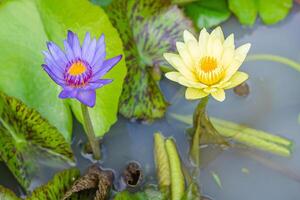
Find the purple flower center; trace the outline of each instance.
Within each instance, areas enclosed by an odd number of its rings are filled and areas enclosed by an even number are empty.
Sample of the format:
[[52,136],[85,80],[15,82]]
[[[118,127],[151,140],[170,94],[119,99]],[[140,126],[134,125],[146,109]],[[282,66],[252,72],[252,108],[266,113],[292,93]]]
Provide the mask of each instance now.
[[64,75],[64,79],[67,84],[68,85],[72,87],[76,87],[76,88],[85,86],[86,83],[91,79],[93,72],[91,66],[85,61],[78,58],[74,60],[70,62],[69,62],[66,68],[63,77]]

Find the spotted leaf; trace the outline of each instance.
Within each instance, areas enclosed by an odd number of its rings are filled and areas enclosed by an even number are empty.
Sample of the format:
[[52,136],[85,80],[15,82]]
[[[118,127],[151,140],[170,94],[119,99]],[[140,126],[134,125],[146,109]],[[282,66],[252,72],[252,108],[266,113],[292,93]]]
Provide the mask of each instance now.
[[34,176],[34,172],[39,168],[36,159],[43,156],[56,160],[58,159],[66,161],[74,161],[72,151],[70,146],[61,133],[53,126],[48,123],[45,119],[40,116],[40,114],[33,109],[29,108],[19,100],[1,93],[0,94],[0,157],[7,165],[10,170],[25,190],[29,188],[31,181]]
[[163,52],[175,51],[175,41],[182,37],[183,30],[187,29],[191,29],[191,22],[184,16],[182,12],[176,5],[172,5],[170,1],[148,0],[114,0],[107,10],[107,12],[112,22],[119,31],[122,40],[125,48],[126,62],[128,70],[120,101],[119,111],[126,117],[142,120],[152,120],[163,116],[168,104],[160,90],[156,76],[160,74],[159,67],[167,65],[163,58]]

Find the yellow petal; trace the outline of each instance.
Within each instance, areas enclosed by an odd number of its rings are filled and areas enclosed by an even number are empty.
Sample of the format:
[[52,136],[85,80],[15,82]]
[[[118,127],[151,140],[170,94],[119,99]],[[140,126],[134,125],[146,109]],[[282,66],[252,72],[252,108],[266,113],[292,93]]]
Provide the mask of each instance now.
[[196,42],[194,41],[190,41],[185,44],[187,45],[190,55],[192,55],[193,61],[194,59],[195,65],[198,61],[199,62],[201,54],[200,53],[200,48],[197,41]]
[[224,79],[225,82],[228,81],[239,68],[244,61],[249,50],[251,46],[251,44],[249,43],[246,44],[241,46],[235,50],[235,53],[234,58],[232,62],[226,70],[226,73]]
[[196,80],[195,76],[194,75],[184,63],[179,55],[171,53],[165,53],[164,56],[167,61],[176,69],[184,76],[188,79],[192,80]]
[[212,56],[218,60],[220,60],[223,52],[223,47],[222,43],[220,39],[215,37],[210,37],[209,41],[208,39],[207,50],[207,55]]
[[194,62],[192,57],[189,52],[189,51],[185,43],[180,42],[176,42],[176,46],[180,56],[181,56],[182,59],[186,66],[190,69],[192,69],[194,65]]
[[185,95],[186,99],[192,100],[197,99],[198,99],[208,96],[208,93],[203,92],[203,90],[199,89],[191,88],[187,88],[186,91]]
[[202,88],[206,88],[207,86],[201,83],[192,81],[187,79],[181,74],[178,72],[169,72],[165,74],[166,78],[168,78],[168,79],[178,83],[186,87]]
[[212,36],[210,37],[215,37],[220,39],[221,43],[225,42],[224,41],[224,35],[222,30],[220,26],[217,27],[212,31],[210,35]]
[[225,93],[223,89],[218,89],[218,90],[210,94],[216,99],[216,100],[221,102],[225,100]]
[[229,86],[228,84],[225,88],[224,86],[224,89],[229,89],[237,86],[238,85],[239,85],[248,79],[248,74],[247,74],[243,72],[236,72],[229,81]]
[[217,91],[218,89],[214,87],[206,87],[208,88],[204,88],[203,91],[207,93],[212,93]]
[[229,48],[234,49],[235,48],[234,39],[234,34],[230,34],[225,40],[223,44],[224,48]]
[[209,37],[209,33],[205,30],[207,29],[203,28],[200,33],[199,38],[199,42],[198,42],[200,49],[200,53],[201,57],[205,55],[206,55],[207,45],[207,44]]
[[192,41],[197,42],[197,41],[193,34],[187,30],[185,30],[183,34],[184,42],[187,43],[188,41]]

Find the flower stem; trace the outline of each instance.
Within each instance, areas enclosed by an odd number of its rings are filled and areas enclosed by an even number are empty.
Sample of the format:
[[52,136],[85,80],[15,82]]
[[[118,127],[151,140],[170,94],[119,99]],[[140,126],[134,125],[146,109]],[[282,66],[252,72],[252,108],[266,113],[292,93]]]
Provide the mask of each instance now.
[[202,119],[203,115],[206,115],[206,108],[209,98],[210,97],[206,97],[202,99],[201,100],[197,106],[195,112],[194,110],[193,123],[193,127],[194,131],[191,143],[190,156],[194,163],[197,167],[200,166],[200,148],[199,150],[200,143],[200,139],[203,133],[201,132],[203,132],[201,128],[201,117]]
[[101,156],[99,144],[99,142],[95,135],[93,127],[88,110],[88,108],[86,105],[82,104],[81,105],[82,113],[85,127],[86,129],[86,133],[93,153],[94,159],[99,160],[100,160]]

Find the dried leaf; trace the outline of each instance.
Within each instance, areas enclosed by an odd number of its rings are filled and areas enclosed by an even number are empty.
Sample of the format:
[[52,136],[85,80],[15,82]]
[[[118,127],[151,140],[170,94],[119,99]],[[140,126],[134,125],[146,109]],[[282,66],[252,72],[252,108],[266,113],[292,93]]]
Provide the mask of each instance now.
[[123,177],[126,184],[131,187],[135,187],[139,185],[141,182],[143,178],[143,172],[140,165],[138,163],[134,162],[130,162],[125,169],[123,173]]
[[[105,200],[109,192],[112,185],[113,179],[113,173],[110,171],[104,171],[97,166],[98,165],[92,165],[88,170],[86,174],[78,179],[76,181],[71,188],[65,194],[63,198],[63,200],[65,200],[69,198],[74,194],[79,194],[86,191],[95,190],[96,193],[94,193],[95,195],[93,199],[96,200]],[[90,194],[92,196],[91,191]]]

